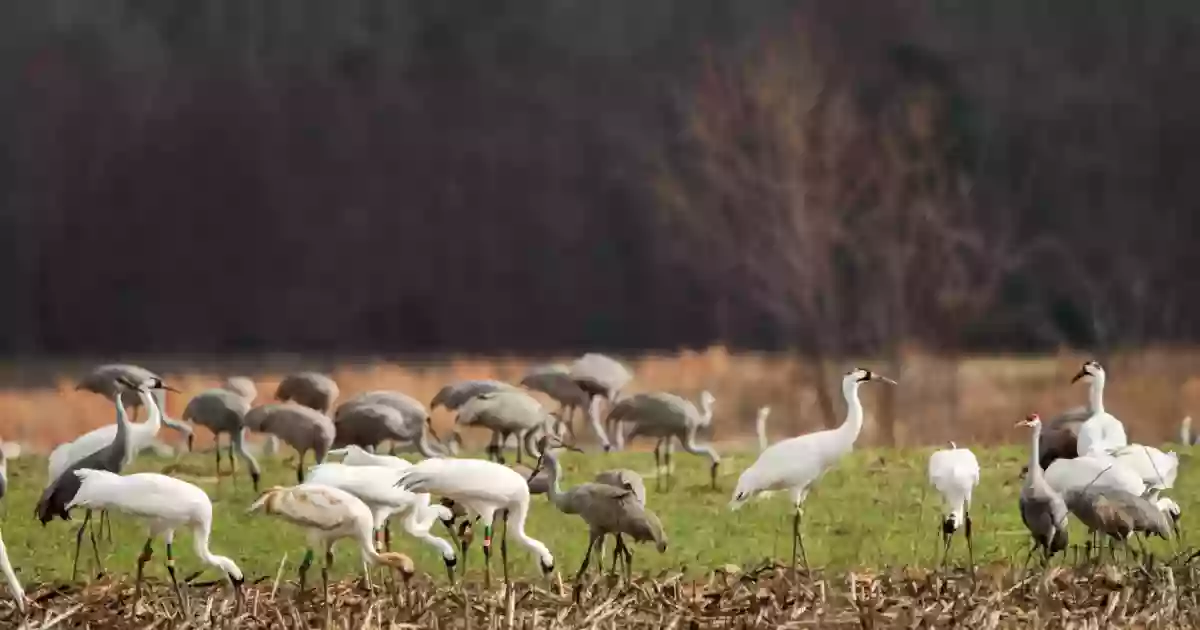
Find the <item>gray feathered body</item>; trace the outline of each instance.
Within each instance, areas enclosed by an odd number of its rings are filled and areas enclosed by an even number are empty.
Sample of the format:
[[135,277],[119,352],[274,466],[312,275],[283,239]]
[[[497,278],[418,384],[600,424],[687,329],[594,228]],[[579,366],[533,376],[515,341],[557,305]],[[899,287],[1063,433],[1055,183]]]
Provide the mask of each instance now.
[[608,416],[608,422],[623,422],[635,425],[631,434],[659,437],[665,437],[685,434],[688,430],[700,427],[703,423],[701,414],[693,403],[679,396],[664,392],[654,392],[633,395],[622,400],[613,406]]
[[335,425],[328,417],[319,411],[295,402],[268,403],[252,408],[246,414],[244,420],[245,426],[251,430],[275,435],[282,440],[301,452],[311,449],[315,451],[318,462],[322,461],[325,455],[331,447],[336,435]]
[[159,375],[141,366],[130,364],[105,364],[96,367],[81,379],[76,389],[92,392],[103,396],[111,401],[115,401],[115,394],[119,391],[127,408],[132,409],[141,407],[141,401],[135,391],[121,384],[118,379],[125,379],[132,383],[143,383],[151,379],[158,379]]
[[459,407],[455,424],[467,426],[477,425],[487,427],[497,431],[522,434],[531,429],[544,426],[551,417],[537,400],[527,393],[518,389],[508,391],[499,391],[477,395]]
[[631,470],[625,469],[612,469],[599,472],[594,478],[594,482],[610,485],[615,487],[628,489],[633,492],[638,501],[644,506],[646,502],[646,493],[644,481],[641,475]]
[[189,401],[182,414],[182,419],[209,428],[214,434],[238,432],[243,428],[245,414],[249,411],[251,404],[244,396],[224,388],[214,388],[200,392]]
[[1089,529],[1102,532],[1118,540],[1125,540],[1131,533],[1141,532],[1169,539],[1172,534],[1171,525],[1167,518],[1154,504],[1143,498],[1129,492],[1108,488],[1090,488],[1085,490],[1075,490],[1067,493],[1065,499],[1067,506]]
[[257,397],[258,391],[254,381],[247,377],[239,376],[234,376],[229,378],[222,384],[222,388],[237,394],[252,404]]
[[590,396],[571,377],[569,368],[561,365],[547,365],[535,367],[520,380],[520,385],[534,391],[543,393],[562,405],[568,407],[587,407]]
[[376,390],[359,394],[347,400],[345,404],[358,403],[370,403],[386,405],[401,413],[409,423],[419,427],[428,421],[430,416],[428,409],[421,402],[410,396],[401,392],[389,390]]
[[275,392],[275,398],[280,401],[285,402],[291,401],[318,411],[327,414],[332,410],[334,402],[339,395],[340,391],[335,381],[331,378],[323,374],[315,372],[300,372],[286,376],[280,383]]
[[430,410],[435,409],[440,406],[452,411],[456,410],[472,398],[481,394],[502,391],[521,391],[517,387],[501,381],[489,379],[481,379],[479,380],[465,380],[446,385],[435,395],[430,404]]
[[128,417],[123,406],[123,394],[115,400],[117,412],[117,431],[112,442],[103,448],[71,464],[45,488],[35,508],[35,513],[43,525],[57,517],[66,520],[71,520],[66,506],[76,495],[83,481],[74,472],[83,469],[102,470],[118,474],[122,469],[127,451]]
[[345,403],[339,406],[334,421],[336,428],[334,447],[339,447],[351,444],[362,446],[376,446],[385,440],[412,441],[419,439],[424,426],[424,421],[410,422],[401,412],[390,406],[379,403],[359,401]]
[[1019,504],[1022,520],[1034,538],[1035,544],[1047,550],[1049,556],[1066,548],[1068,541],[1066,527],[1068,509],[1062,497],[1047,485],[1041,475],[1028,475],[1020,495]]
[[632,379],[633,375],[624,365],[609,356],[598,353],[587,353],[573,363],[570,369],[571,379],[590,396],[603,396],[613,401],[616,396]]

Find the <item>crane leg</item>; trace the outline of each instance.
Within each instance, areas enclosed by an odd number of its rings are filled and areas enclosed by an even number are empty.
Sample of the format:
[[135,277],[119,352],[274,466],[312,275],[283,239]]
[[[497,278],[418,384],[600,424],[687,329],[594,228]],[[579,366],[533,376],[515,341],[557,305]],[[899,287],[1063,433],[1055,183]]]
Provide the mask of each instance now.
[[[614,545],[610,575],[616,575],[618,563],[621,558],[620,553],[619,541],[618,543]],[[601,545],[601,556],[599,560],[601,572],[603,572],[602,559],[603,561],[603,539]],[[619,534],[616,535],[616,540],[620,541],[621,539]]]
[[214,449],[216,461],[216,477],[219,483],[221,475],[221,458],[220,439],[220,435],[216,434],[214,437]]
[[660,448],[661,450],[661,441],[655,443],[654,451],[655,461],[655,487],[656,491],[661,491],[661,479],[663,471],[661,463]]
[[153,536],[146,540],[142,551],[137,560],[137,568],[135,586],[134,607],[135,611],[137,604],[140,600],[143,580],[144,566],[152,557],[152,546]]
[[975,565],[973,557],[972,525],[972,521],[968,510],[965,514],[965,535],[968,549],[969,565],[973,580],[975,573]]
[[84,521],[77,530],[76,535],[76,546],[74,556],[72,572],[72,582],[77,578],[77,567],[84,529],[87,526],[91,516],[91,511],[87,510],[85,513],[85,517]]
[[298,569],[299,587],[299,593],[303,594],[305,590],[307,573],[312,564],[313,556],[313,552],[311,547],[308,547]]
[[328,581],[329,571],[333,562],[332,544],[327,544],[325,555],[325,561],[322,567],[323,601],[327,605],[329,600],[328,595]]
[[230,465],[230,473],[234,486],[237,487],[237,468],[233,444],[231,439],[227,452]]
[[[519,465],[522,461],[523,449],[523,442],[522,435],[517,434],[517,462]],[[507,441],[507,435],[504,440]]]
[[390,551],[390,544],[391,540],[390,531],[390,519],[386,519],[383,524],[383,543],[385,551]]
[[[96,571],[98,575],[103,573],[103,566],[99,555],[95,532],[95,528],[89,528],[89,536],[93,551],[93,553],[96,565]],[[101,517],[103,517],[104,512],[101,512]]]
[[631,581],[632,571],[632,562],[633,556],[631,551],[618,534],[617,540],[617,544],[622,553],[626,577],[627,582]]
[[666,488],[669,492],[673,485],[673,477],[671,465],[671,445],[669,439],[668,439],[664,450],[666,474]]
[[169,575],[175,592],[180,602],[181,609],[186,607],[186,603],[183,594],[177,579],[173,554],[172,542],[169,539],[166,544],[166,549],[167,557],[166,562]]
[[506,509],[502,514],[502,523],[503,531],[501,535],[501,545],[500,543],[503,570],[504,580],[506,591],[511,587],[509,577],[507,553],[507,527],[509,513]]
[[797,549],[799,552],[799,556],[807,572],[809,564],[808,563],[801,533],[802,509],[798,504],[795,508],[793,520],[793,547],[792,562],[793,574],[796,574]]
[[575,577],[574,594],[574,602],[579,603],[583,585],[582,578],[589,564],[591,555],[594,547],[602,535],[596,532],[589,532],[589,544],[582,563]]
[[461,573],[464,579],[466,578],[468,550],[469,544],[468,536],[471,532],[471,523],[469,519],[464,519],[459,529],[457,537],[459,541],[460,549],[460,556],[462,563]]
[[945,568],[948,562],[948,558],[953,536],[943,532],[942,536],[943,538],[943,547],[942,562],[941,560],[939,571],[944,571]]
[[485,590],[490,590],[491,583],[490,566],[490,551],[492,530],[492,526],[490,524],[485,525],[484,532],[483,550],[485,565]]

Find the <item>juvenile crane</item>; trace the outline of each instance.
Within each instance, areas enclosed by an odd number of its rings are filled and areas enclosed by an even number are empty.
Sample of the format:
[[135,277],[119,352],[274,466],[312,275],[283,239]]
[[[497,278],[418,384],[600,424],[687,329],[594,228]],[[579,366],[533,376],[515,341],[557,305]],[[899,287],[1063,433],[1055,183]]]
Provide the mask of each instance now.
[[1065,549],[1068,543],[1067,526],[1068,509],[1062,496],[1051,487],[1043,477],[1038,450],[1040,442],[1041,424],[1040,417],[1036,413],[1028,416],[1025,420],[1018,422],[1016,426],[1032,427],[1031,450],[1028,471],[1020,494],[1019,503],[1022,519],[1033,538],[1034,544],[1030,549],[1030,555],[1039,548],[1044,551],[1043,564],[1047,563],[1054,554]]
[[863,424],[863,409],[858,392],[862,382],[879,381],[894,385],[896,381],[862,368],[854,368],[842,377],[842,390],[847,406],[847,416],[840,427],[783,440],[772,445],[761,453],[755,463],[741,474],[729,507],[735,510],[757,493],[768,490],[788,490],[794,507],[792,535],[792,567],[795,572],[797,548],[806,568],[808,564],[802,541],[800,526],[804,502],[812,484],[829,468],[852,450]]
[[66,508],[80,506],[88,509],[111,510],[146,520],[149,528],[149,535],[138,558],[135,588],[135,602],[140,599],[144,566],[152,557],[154,539],[162,535],[166,545],[166,565],[173,586],[182,606],[184,599],[177,579],[172,545],[175,530],[183,528],[192,530],[195,553],[201,561],[222,571],[235,595],[240,600],[242,596],[241,589],[244,579],[241,570],[232,559],[211,553],[209,543],[213,522],[211,501],[205,492],[193,484],[160,474],[142,473],[123,476],[105,470],[78,469],[73,472],[80,481],[80,488]]
[[957,447],[954,442],[950,442],[950,448],[936,451],[930,456],[928,467],[929,481],[942,496],[944,503],[944,516],[941,526],[944,546],[943,551],[943,566],[947,560],[954,532],[963,527],[967,543],[970,567],[974,567],[972,536],[972,522],[970,516],[970,506],[973,490],[979,484],[980,468],[976,457],[969,449]]
[[[127,453],[129,425],[127,414],[123,405],[121,391],[116,391],[114,395],[116,411],[117,429],[112,442],[107,446],[71,464],[57,477],[51,480],[43,492],[35,508],[35,513],[43,525],[56,517],[70,521],[68,505],[80,488],[80,479],[73,472],[82,469],[94,469],[117,473],[123,467]],[[156,402],[147,389],[151,385],[161,385],[161,381],[147,381],[137,385],[122,378],[122,385],[136,392],[148,408],[156,406]],[[75,577],[84,528],[90,523],[92,510],[87,508],[84,521],[76,531],[76,545],[73,564],[72,581]],[[93,531],[91,539],[97,565],[101,565]]]
[[230,437],[228,458],[232,475],[236,475],[235,453],[246,462],[255,492],[258,492],[261,475],[261,469],[256,459],[246,448],[246,432],[245,417],[251,407],[253,396],[246,398],[246,392],[236,392],[227,387],[207,389],[193,397],[185,408],[181,418],[207,428],[213,433],[216,462],[216,473],[219,480],[221,472],[221,459],[220,436],[227,433]]
[[501,551],[505,582],[508,586],[507,543],[508,523],[511,519],[516,538],[537,556],[544,575],[553,573],[554,557],[545,545],[524,532],[530,505],[530,495],[526,479],[512,469],[497,463],[482,460],[448,459],[428,459],[400,472],[396,485],[415,493],[428,493],[442,496],[464,506],[469,514],[478,515],[484,526],[485,586],[490,589],[490,552],[494,521],[497,513],[501,513],[506,528],[501,537]]
[[[666,439],[665,460],[669,484],[670,468],[671,438],[678,438],[686,452],[707,457],[710,461],[710,475],[711,485],[715,490],[720,457],[711,444],[701,445],[695,442],[699,429],[711,422],[713,400],[711,394],[701,396],[704,412],[698,411],[694,404],[676,395],[663,392],[653,392],[633,395],[623,399],[613,407],[608,417],[616,425],[618,436],[624,423],[630,423],[634,425],[629,435],[630,440],[639,434]],[[663,440],[655,448],[656,469],[661,469],[659,453]],[[618,438],[618,447],[623,446],[623,439]]]
[[335,438],[336,429],[332,421],[324,414],[312,408],[292,402],[271,403],[253,408],[247,412],[244,418],[244,426],[252,430],[272,434],[289,444],[298,452],[297,461],[297,480],[303,483],[304,457],[309,450],[313,450],[316,463],[322,463]]
[[399,572],[406,585],[414,572],[414,563],[407,555],[388,552],[379,553],[375,548],[373,534],[374,516],[367,505],[349,492],[325,485],[302,484],[290,487],[276,487],[267,491],[252,504],[248,511],[277,516],[302,528],[306,533],[308,545],[298,571],[300,592],[305,590],[307,573],[313,561],[313,548],[319,546],[325,549],[325,562],[322,568],[324,600],[328,604],[328,572],[333,562],[332,546],[338,540],[349,537],[357,544],[364,564],[382,564]]
[[309,471],[309,483],[331,486],[348,492],[364,502],[373,514],[374,530],[387,532],[387,522],[394,514],[403,517],[403,526],[409,534],[436,549],[443,558],[449,581],[454,582],[454,570],[457,560],[453,546],[448,542],[431,534],[429,530],[437,518],[445,521],[453,518],[452,512],[443,505],[431,505],[429,493],[414,493],[395,487],[394,482],[398,471],[403,469],[384,466],[363,466],[326,463],[312,467]]
[[317,372],[306,371],[290,374],[285,377],[276,388],[275,399],[281,402],[293,402],[320,412],[328,417],[333,408],[333,404],[339,395],[340,391],[335,381],[328,376]]
[[1080,455],[1097,455],[1110,454],[1118,448],[1126,446],[1128,442],[1124,426],[1118,419],[1105,410],[1103,402],[1103,392],[1106,380],[1106,372],[1097,361],[1091,360],[1084,363],[1079,372],[1072,378],[1072,383],[1083,380],[1089,383],[1088,406],[1092,413],[1080,427],[1076,453]]
[[553,448],[546,448],[539,459],[539,466],[549,470],[550,483],[547,495],[551,502],[563,513],[577,515],[589,526],[589,539],[587,551],[576,577],[575,595],[577,600],[582,587],[582,578],[589,564],[592,551],[608,533],[617,537],[614,555],[623,554],[627,580],[631,574],[632,553],[624,544],[621,534],[627,535],[637,542],[653,541],[660,553],[665,552],[668,541],[657,516],[640,502],[633,490],[602,483],[584,483],[565,491],[560,489],[561,470]]

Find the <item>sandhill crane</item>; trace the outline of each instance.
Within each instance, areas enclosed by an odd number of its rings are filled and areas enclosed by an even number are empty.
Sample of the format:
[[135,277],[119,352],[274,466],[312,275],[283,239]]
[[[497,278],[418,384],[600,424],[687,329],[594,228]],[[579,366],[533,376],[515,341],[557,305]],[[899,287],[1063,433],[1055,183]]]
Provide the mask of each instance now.
[[1103,391],[1106,379],[1105,371],[1098,362],[1091,360],[1084,363],[1078,373],[1073,377],[1072,383],[1082,380],[1089,382],[1088,407],[1093,413],[1080,427],[1077,448],[1078,455],[1105,454],[1128,444],[1125,429],[1120,421],[1105,410],[1103,403]]
[[[1048,562],[1051,556],[1066,548],[1068,540],[1066,527],[1068,510],[1062,496],[1051,487],[1043,477],[1038,450],[1040,442],[1041,424],[1039,416],[1035,412],[1015,425],[1032,427],[1031,451],[1027,474],[1020,494],[1019,505],[1023,522],[1033,537],[1034,542],[1029,551],[1030,556],[1038,547],[1044,551],[1044,563]],[[1064,462],[1074,460],[1059,460],[1056,464]],[[1029,559],[1027,555],[1026,565]]]
[[767,423],[771,410],[770,406],[763,406],[758,409],[756,417],[755,426],[760,452],[766,449],[770,443],[767,428]]
[[[387,390],[378,390],[362,393],[351,398],[347,402],[360,402],[381,404],[392,407],[402,414],[407,422],[409,438],[406,443],[392,443],[393,455],[398,447],[416,447],[417,451],[425,457],[436,457],[448,454],[446,447],[442,445],[433,427],[431,414],[424,404],[412,397],[399,391]],[[436,445],[429,442],[424,434],[425,430],[437,441]]]
[[452,511],[441,505],[431,505],[429,493],[414,493],[395,487],[394,482],[398,471],[403,469],[384,466],[361,466],[332,463],[325,463],[309,469],[308,483],[335,487],[350,493],[365,503],[372,512],[375,531],[387,530],[387,521],[394,515],[402,515],[405,532],[437,549],[443,558],[449,580],[454,581],[453,570],[457,560],[453,546],[446,541],[431,534],[430,529],[435,520],[447,521],[453,518]]
[[313,561],[313,546],[324,546],[325,562],[322,568],[324,599],[328,603],[328,572],[333,562],[332,546],[338,539],[351,538],[357,543],[364,564],[381,564],[397,570],[406,584],[414,573],[414,562],[404,554],[389,552],[380,553],[375,549],[373,536],[374,516],[366,504],[349,492],[325,485],[303,484],[290,487],[276,487],[267,491],[252,504],[248,511],[278,516],[304,529],[308,540],[305,555],[299,567],[299,584],[301,593],[305,590],[307,572]]
[[862,368],[854,368],[842,377],[842,390],[847,406],[847,416],[841,426],[835,429],[820,431],[780,441],[765,449],[755,462],[741,474],[729,507],[735,510],[757,493],[766,490],[789,490],[791,501],[794,505],[793,526],[792,567],[795,572],[797,547],[807,570],[808,564],[802,541],[800,525],[803,504],[811,486],[824,472],[841,458],[850,453],[862,427],[863,419],[863,408],[858,394],[861,383],[879,381],[894,385],[896,381]]
[[[70,521],[68,504],[75,496],[80,486],[80,479],[74,474],[74,470],[85,469],[104,470],[115,473],[119,472],[124,464],[128,447],[129,422],[122,400],[121,391],[115,391],[114,396],[116,410],[117,430],[109,445],[71,464],[58,476],[52,479],[43,492],[35,508],[35,512],[43,526],[56,517]],[[124,386],[136,392],[143,404],[149,408],[156,406],[156,402],[147,387],[152,384],[161,385],[161,381],[147,381],[136,385],[123,377],[118,377]],[[93,510],[87,508],[84,521],[77,530],[72,579],[75,577],[83,531],[90,521]],[[93,531],[91,539],[97,565],[101,565]]]
[[[25,612],[25,596],[24,591],[17,577],[10,561],[2,538],[0,538],[0,570],[3,574],[9,589],[19,611]],[[7,460],[11,457],[16,457],[19,450],[13,442],[0,443],[0,499],[4,496],[8,487],[7,474]]]
[[[47,479],[56,479],[71,464],[100,450],[111,444],[118,430],[118,424],[109,424],[97,428],[55,448],[49,456]],[[147,421],[140,423],[130,423],[128,427],[128,442],[125,454],[125,465],[129,464],[139,453],[152,445],[162,425],[163,414],[157,399],[152,395],[153,404],[147,404]],[[172,391],[179,391],[166,385],[155,375],[142,382],[150,389],[166,389]],[[190,427],[183,425],[190,440],[192,432]]]
[[532,390],[542,392],[559,403],[559,423],[564,424],[573,442],[576,438],[573,419],[577,409],[587,410],[591,396],[571,378],[570,367],[553,364],[534,367],[520,380],[520,385]]
[[293,402],[318,411],[327,416],[332,412],[334,402],[339,395],[340,391],[335,381],[328,376],[317,372],[306,371],[287,375],[279,384],[275,393],[275,399],[281,402]]
[[575,595],[577,600],[582,587],[582,577],[587,568],[593,550],[606,535],[611,534],[617,537],[615,554],[623,552],[627,578],[631,572],[632,553],[623,544],[621,534],[628,535],[637,542],[654,541],[659,553],[666,552],[667,538],[656,515],[639,502],[633,490],[602,483],[583,483],[565,491],[560,489],[561,470],[552,446],[542,452],[538,466],[549,470],[550,484],[547,495],[550,500],[561,512],[580,516],[589,527],[589,541],[587,551],[576,577]]
[[160,474],[142,473],[122,476],[105,470],[77,469],[74,474],[80,481],[79,489],[66,508],[80,506],[89,509],[112,510],[148,521],[149,535],[138,558],[135,592],[135,602],[140,599],[144,565],[152,556],[154,539],[162,535],[166,544],[166,565],[175,591],[183,606],[183,596],[177,579],[172,547],[175,530],[185,528],[192,530],[195,553],[201,561],[223,571],[236,597],[241,598],[240,588],[244,579],[241,570],[232,559],[211,553],[209,541],[212,530],[212,502],[205,492],[193,484]]
[[256,459],[246,448],[245,438],[246,434],[245,417],[251,407],[252,400],[245,397],[244,393],[237,393],[224,387],[204,390],[192,398],[185,408],[181,418],[207,428],[213,433],[216,462],[216,475],[220,478],[221,457],[220,438],[221,434],[230,434],[229,452],[228,456],[232,475],[236,475],[235,453],[245,461],[249,470],[255,492],[258,492],[261,475],[261,469]]
[[970,506],[973,490],[978,484],[980,476],[980,468],[976,457],[969,449],[957,447],[953,441],[949,443],[950,448],[938,450],[931,454],[928,465],[929,481],[943,497],[945,509],[941,529],[944,543],[943,556],[943,566],[948,556],[953,534],[959,527],[963,525],[967,542],[970,567],[974,567],[972,539],[972,522],[970,516]]
[[[622,423],[613,419],[611,413],[609,417],[615,427],[613,433],[616,437],[616,449],[623,450],[625,439],[630,439],[638,435],[648,435],[657,433],[661,435],[669,432],[665,427],[658,429],[642,426],[642,422],[635,421],[635,426],[629,434],[625,434]],[[697,421],[697,437],[703,431],[711,427],[713,414],[716,400],[711,392],[705,390],[700,393],[699,415]],[[657,460],[664,449],[668,458],[673,449],[671,441],[671,435],[659,436],[654,451]],[[681,444],[684,438],[679,436]],[[668,475],[670,475],[669,464],[668,465]]]
[[632,379],[632,373],[622,364],[609,356],[598,353],[587,353],[575,361],[570,368],[570,377],[590,398],[586,410],[590,424],[605,451],[612,449],[608,434],[600,422],[600,403],[602,398],[608,401],[609,405],[615,404],[620,393]]
[[611,469],[598,472],[593,479],[594,482],[627,489],[633,492],[639,503],[645,506],[646,498],[646,491],[643,478],[637,472],[627,469]]
[[[386,392],[374,392],[353,398],[338,406],[333,419],[338,431],[334,445],[339,447],[350,444],[374,448],[385,440],[390,440],[393,444],[402,443],[408,444],[415,443],[419,452],[426,457],[438,457],[444,454],[442,450],[434,447],[428,440],[427,432],[431,434],[430,418],[423,405],[401,393]],[[416,404],[416,408],[409,407],[408,403]]]
[[481,394],[502,391],[519,391],[521,389],[506,382],[490,379],[483,379],[479,380],[463,380],[443,386],[431,401],[429,406],[430,410],[436,410],[440,405],[451,411],[455,411],[469,400]]
[[270,403],[253,408],[247,412],[244,418],[244,425],[251,430],[273,434],[290,445],[298,452],[297,463],[297,480],[303,482],[304,457],[308,450],[313,450],[316,463],[322,463],[335,438],[336,429],[332,421],[320,411],[292,402]]
[[[669,487],[670,471],[671,437],[678,438],[686,452],[696,455],[703,455],[709,457],[711,486],[715,489],[720,457],[711,444],[701,445],[696,443],[697,431],[711,421],[712,409],[712,398],[701,396],[706,408],[702,414],[693,403],[673,394],[662,392],[655,392],[632,395],[621,400],[612,409],[608,417],[617,427],[618,435],[624,422],[634,424],[627,437],[631,440],[638,435],[666,438],[665,464],[659,465],[659,453],[664,441],[660,440],[655,450],[656,468],[656,483],[659,477],[657,470],[666,465]],[[623,440],[618,438],[619,447],[623,445]]]
[[508,585],[507,544],[508,523],[511,518],[517,540],[536,554],[544,574],[549,575],[554,569],[554,557],[543,543],[527,535],[525,528],[530,505],[530,495],[526,479],[508,467],[490,461],[446,458],[424,460],[401,472],[396,485],[415,493],[431,493],[450,499],[466,508],[468,513],[478,515],[484,526],[485,586],[490,589],[490,549],[492,537],[492,526],[497,512],[501,512],[505,530],[501,537],[501,552],[506,586]]
[[[132,411],[131,419],[136,421],[138,409],[144,406],[132,389],[122,386],[122,382],[140,383],[152,380],[163,381],[160,375],[141,366],[130,364],[104,364],[96,367],[79,381],[75,389],[98,394],[113,402],[115,393],[119,391],[125,394],[124,398]],[[187,436],[190,428],[179,423],[168,417],[163,417],[163,424]],[[154,396],[162,414],[166,416],[166,407],[165,400],[161,394]]]
[[1089,488],[1085,489],[1073,489],[1064,496],[1068,509],[1090,530],[1107,534],[1115,541],[1125,543],[1128,552],[1128,538],[1134,531],[1169,539],[1172,535],[1170,521],[1156,506],[1140,496],[1118,490]]
[[252,405],[258,396],[258,390],[253,380],[247,377],[241,376],[233,376],[228,378],[222,383],[221,387],[240,396]]
[[504,458],[500,447],[511,433],[518,437],[517,462],[521,461],[523,447],[533,455],[538,455],[533,440],[538,431],[546,428],[552,419],[535,397],[524,391],[517,390],[486,393],[474,397],[459,407],[455,426],[485,426],[500,436],[499,442],[494,440],[488,448],[488,454],[503,464]]

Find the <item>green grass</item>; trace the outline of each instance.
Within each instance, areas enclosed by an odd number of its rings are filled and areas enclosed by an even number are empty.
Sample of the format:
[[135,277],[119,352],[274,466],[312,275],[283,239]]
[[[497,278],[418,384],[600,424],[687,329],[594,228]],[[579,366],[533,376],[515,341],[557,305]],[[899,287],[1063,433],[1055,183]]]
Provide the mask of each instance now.
[[[844,459],[816,484],[806,504],[804,532],[808,556],[814,567],[839,570],[907,565],[933,567],[940,552],[940,499],[930,487],[927,496],[926,463],[931,449],[904,451],[864,450]],[[738,474],[756,458],[754,453],[726,455],[718,492],[709,489],[706,462],[686,454],[676,455],[676,487],[670,492],[654,491],[651,453],[593,454],[568,453],[562,456],[566,487],[589,480],[599,470],[621,466],[644,472],[648,485],[648,504],[660,516],[670,540],[668,551],[660,555],[649,545],[634,547],[634,571],[683,570],[694,575],[731,563],[748,568],[772,557],[786,562],[790,555],[790,506],[783,491],[765,500],[752,500],[736,513],[726,508]],[[215,484],[211,455],[195,453],[168,460],[142,456],[129,471],[160,471],[172,464],[179,465],[175,475],[202,486],[214,500],[213,552],[234,557],[250,580],[275,573],[284,553],[288,553],[287,577],[292,577],[305,545],[301,530],[277,519],[244,513],[255,496],[241,466],[236,488],[228,477]],[[9,462],[9,492],[0,530],[23,582],[30,584],[69,579],[75,526],[83,518],[80,510],[71,524],[56,520],[44,528],[32,514],[45,480],[45,459],[22,458]],[[1021,562],[1029,540],[1018,515],[1019,470],[1026,457],[1024,448],[977,450],[983,472],[972,510],[977,564]],[[564,577],[572,576],[580,563],[588,535],[580,518],[557,513],[544,496],[535,496],[528,531],[549,546]],[[101,543],[102,560],[109,572],[132,575],[146,533],[141,521],[113,514],[113,544]],[[440,581],[446,580],[439,555],[431,548],[402,534],[393,536],[393,548],[411,554],[421,571]],[[294,484],[294,472],[283,461],[264,459],[263,487]],[[175,547],[182,575],[202,569],[192,552],[190,532],[177,532]],[[537,575],[537,559],[515,543],[509,547],[514,574],[529,577]],[[353,543],[339,542],[335,575],[352,575],[359,567]],[[165,579],[165,550],[160,540],[147,574]],[[1178,488],[1192,488],[1194,476],[1185,446]],[[1175,491],[1172,497],[1182,505],[1185,524],[1197,502],[1188,493]],[[482,558],[476,545],[468,562],[477,580]],[[965,563],[966,547],[959,537],[952,553],[956,562]],[[80,564],[85,575],[92,564],[86,541]],[[1082,528],[1072,523],[1072,543],[1084,540]],[[1154,542],[1159,551],[1168,549],[1164,541]],[[439,523],[433,533],[447,537]],[[216,577],[210,568],[204,576]]]

